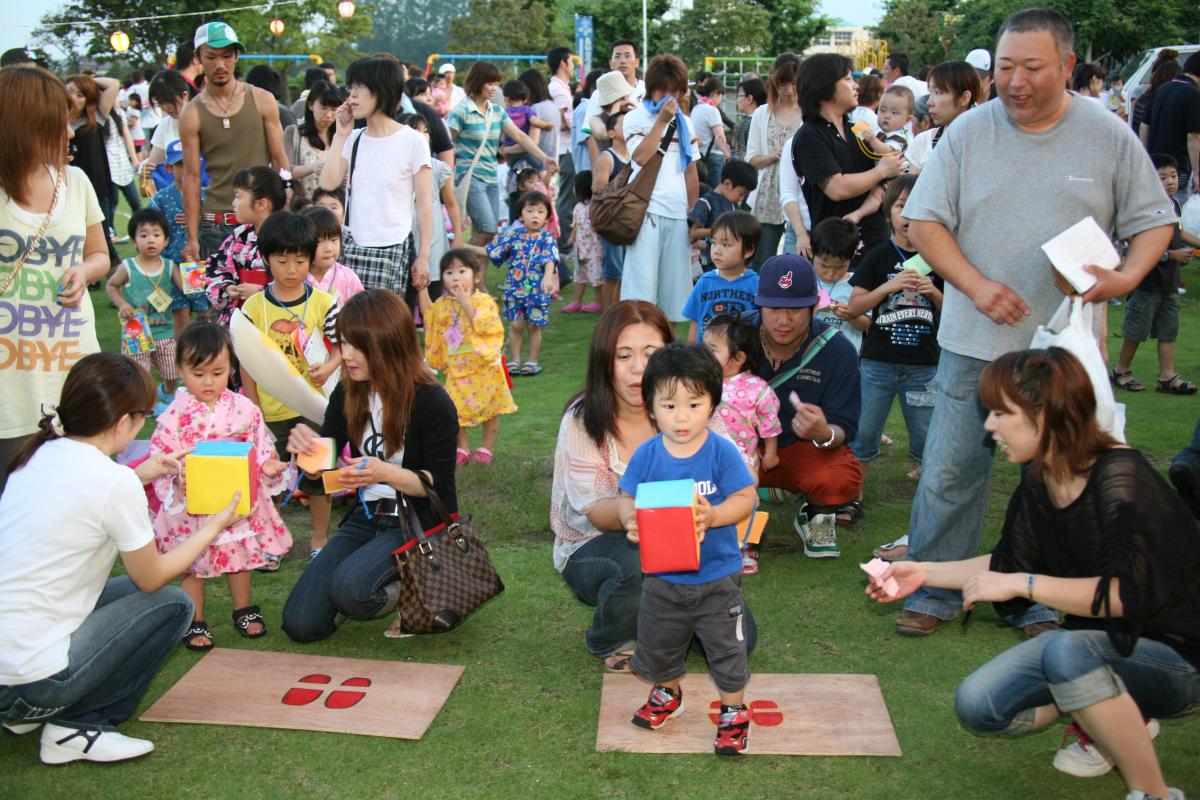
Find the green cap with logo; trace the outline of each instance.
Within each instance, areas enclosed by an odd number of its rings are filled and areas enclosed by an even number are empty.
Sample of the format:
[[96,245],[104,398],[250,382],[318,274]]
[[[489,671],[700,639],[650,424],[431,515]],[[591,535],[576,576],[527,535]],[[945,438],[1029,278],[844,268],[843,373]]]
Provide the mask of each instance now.
[[202,44],[217,49],[233,46],[241,52],[245,52],[245,47],[239,40],[237,35],[233,28],[225,22],[216,21],[203,24],[197,28],[194,37],[194,46],[197,50]]

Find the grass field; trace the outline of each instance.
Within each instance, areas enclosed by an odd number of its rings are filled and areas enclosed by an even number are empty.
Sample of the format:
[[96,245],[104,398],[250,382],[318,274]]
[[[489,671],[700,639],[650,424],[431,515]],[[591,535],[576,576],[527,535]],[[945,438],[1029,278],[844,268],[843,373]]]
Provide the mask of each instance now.
[[[592,611],[576,601],[552,568],[548,508],[554,441],[564,403],[581,383],[593,316],[556,314],[546,336],[542,376],[517,379],[514,393],[521,411],[503,422],[494,466],[465,468],[458,474],[461,507],[473,516],[509,589],[456,632],[392,641],[381,637],[388,620],[347,624],[327,642],[301,647],[278,631],[282,603],[307,561],[308,513],[291,508],[284,515],[297,541],[297,551],[275,575],[255,575],[254,600],[263,606],[271,634],[254,642],[237,637],[229,619],[231,606],[223,582],[212,582],[208,613],[218,646],[465,665],[464,677],[423,740],[417,742],[267,729],[128,723],[121,730],[157,742],[153,757],[110,769],[82,764],[52,770],[38,764],[36,735],[0,742],[0,798],[326,797],[331,798],[663,797],[718,798],[1115,798],[1125,796],[1119,776],[1082,781],[1056,772],[1050,763],[1064,726],[1021,739],[981,738],[966,732],[954,718],[953,699],[958,682],[987,659],[1021,640],[1019,632],[1003,627],[990,607],[979,608],[968,628],[947,624],[927,640],[893,634],[894,608],[875,605],[863,596],[864,577],[857,567],[874,547],[906,531],[912,492],[903,423],[895,410],[887,430],[895,440],[870,473],[865,492],[867,515],[856,527],[840,529],[843,557],[819,562],[805,558],[791,526],[791,510],[776,506],[765,537],[760,574],[746,581],[746,596],[760,623],[760,644],[750,659],[753,672],[874,673],[879,679],[904,754],[901,759],[757,757],[722,761],[713,756],[652,756],[594,752],[602,667],[582,646]],[[1200,399],[1146,393],[1119,397],[1128,404],[1128,438],[1164,470],[1172,455],[1189,440],[1200,409]],[[1200,720],[1166,722],[1157,746],[1169,784],[1200,793]],[[1188,379],[1200,377],[1200,302],[1185,296],[1178,368]],[[999,460],[990,495],[985,547],[994,542],[1017,471]],[[143,708],[162,694],[201,657],[180,647],[151,686]],[[116,349],[115,315],[102,292],[94,293],[104,348]],[[1156,375],[1154,347],[1139,352],[1134,371],[1149,386]],[[1110,329],[1119,330],[1123,308],[1111,307]],[[703,663],[693,658],[689,669],[702,672]]]

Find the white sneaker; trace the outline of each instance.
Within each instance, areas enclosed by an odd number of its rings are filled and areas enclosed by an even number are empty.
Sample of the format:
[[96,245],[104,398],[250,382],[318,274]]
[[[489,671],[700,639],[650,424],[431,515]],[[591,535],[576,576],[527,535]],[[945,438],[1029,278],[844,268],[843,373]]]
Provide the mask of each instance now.
[[5,731],[13,735],[23,735],[32,732],[42,725],[40,722],[35,722],[31,723],[24,723],[4,724],[3,727]]
[[1168,798],[1156,798],[1138,790],[1130,791],[1126,796],[1126,800],[1186,800],[1186,797],[1182,790],[1176,788],[1168,787],[1170,794]]
[[[1068,730],[1068,735],[1072,732],[1076,733],[1076,741],[1065,747],[1060,748],[1056,753],[1052,765],[1060,771],[1078,777],[1088,778],[1105,775],[1114,768],[1113,762],[1101,753],[1087,736],[1081,736],[1077,726],[1072,725]],[[1151,719],[1147,724],[1147,730],[1152,741],[1160,734],[1160,726],[1157,720]]]
[[806,556],[813,558],[828,558],[840,556],[841,552],[836,539],[836,513],[815,514],[810,518],[806,512],[800,511],[794,521],[794,528],[804,543],[804,551]]
[[114,731],[101,731],[97,729],[86,729],[82,730],[46,723],[41,738],[40,758],[43,764],[54,765],[64,764],[80,760],[108,763],[134,759],[148,754],[154,750],[154,744],[149,741],[126,736]]

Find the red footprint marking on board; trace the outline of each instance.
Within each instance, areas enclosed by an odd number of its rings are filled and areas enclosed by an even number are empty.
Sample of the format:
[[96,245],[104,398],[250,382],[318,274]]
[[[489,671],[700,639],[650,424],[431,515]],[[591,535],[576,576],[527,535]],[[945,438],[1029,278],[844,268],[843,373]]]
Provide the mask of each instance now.
[[[309,704],[320,698],[324,691],[319,689],[299,688],[292,688],[282,697],[282,703],[295,706],[301,706]],[[297,682],[306,683],[327,684],[331,682],[330,676],[322,674],[312,674],[300,678]]]
[[[354,706],[364,698],[366,693],[338,690],[330,693],[325,702],[326,707],[332,709],[345,709]],[[369,687],[371,683],[370,679],[363,677],[353,677],[342,682],[341,686],[364,687]]]

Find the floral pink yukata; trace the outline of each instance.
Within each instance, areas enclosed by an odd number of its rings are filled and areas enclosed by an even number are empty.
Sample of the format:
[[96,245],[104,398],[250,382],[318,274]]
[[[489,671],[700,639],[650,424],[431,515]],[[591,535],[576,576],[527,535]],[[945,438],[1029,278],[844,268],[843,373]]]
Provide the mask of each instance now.
[[[192,448],[199,442],[213,440],[253,442],[259,464],[276,457],[276,450],[259,409],[247,397],[225,390],[211,410],[180,387],[173,402],[160,417],[150,445],[151,454],[170,453]],[[244,572],[265,565],[269,556],[283,556],[291,549],[292,537],[272,502],[272,490],[278,491],[286,483],[286,476],[275,483],[261,475],[256,501],[248,518],[238,522],[221,533],[214,542],[187,570],[195,576],[206,579],[229,573]],[[194,533],[208,518],[189,515],[186,511],[185,483],[179,476],[167,475],[155,480],[152,488],[161,504],[152,521],[159,553],[168,552]]]
[[741,372],[725,380],[723,384],[722,399],[717,411],[724,422],[730,437],[742,453],[745,461],[756,468],[759,463],[758,447],[759,441],[780,435],[782,428],[779,418],[780,403],[773,389],[761,378],[748,372]]

